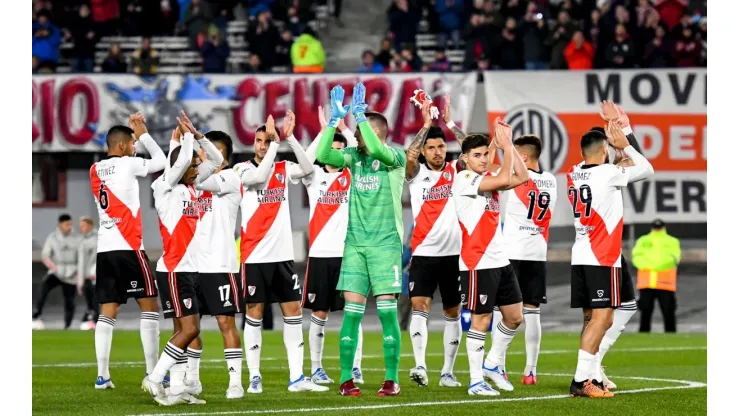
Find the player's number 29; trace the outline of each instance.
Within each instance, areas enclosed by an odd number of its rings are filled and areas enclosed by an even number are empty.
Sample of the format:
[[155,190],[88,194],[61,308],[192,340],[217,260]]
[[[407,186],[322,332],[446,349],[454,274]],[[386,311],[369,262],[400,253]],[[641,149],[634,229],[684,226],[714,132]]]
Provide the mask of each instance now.
[[[590,186],[584,184],[578,189],[572,186],[568,189],[569,199],[571,200],[574,216],[577,219],[583,216],[587,218],[591,216],[592,210],[592,192]],[[583,206],[583,212],[580,211],[578,205],[579,201]]]

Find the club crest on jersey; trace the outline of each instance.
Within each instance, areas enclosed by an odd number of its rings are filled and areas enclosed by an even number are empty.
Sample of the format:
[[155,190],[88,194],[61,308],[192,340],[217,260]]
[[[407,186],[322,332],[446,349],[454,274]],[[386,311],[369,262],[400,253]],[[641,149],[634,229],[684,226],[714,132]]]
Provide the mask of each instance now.
[[380,161],[378,160],[374,160],[372,164],[372,169],[377,172],[380,166]]
[[248,292],[250,296],[252,296],[254,295],[256,291],[256,287],[254,286],[248,286]]
[[414,285],[415,282],[409,282],[409,290],[412,291],[413,291]]
[[445,171],[443,174],[444,179],[448,181],[450,181],[452,176],[450,172],[449,171]]
[[485,305],[487,301],[488,297],[487,295],[479,295],[479,297],[481,304]]
[[597,290],[597,294],[599,298],[602,298],[604,295],[604,290]]
[[309,303],[313,303],[315,299],[315,294],[313,293],[309,293],[308,296]]
[[281,173],[277,173],[275,176],[277,180],[281,183],[284,183],[284,179],[285,179],[283,174]]
[[135,281],[131,281],[130,283],[131,287],[135,289],[136,287],[137,289],[137,283],[139,282]]
[[189,309],[191,308],[192,304],[191,298],[185,298],[187,299],[183,299],[183,303],[186,308]]
[[341,186],[344,187],[346,186],[347,182],[346,178],[344,177],[339,177],[338,180]]

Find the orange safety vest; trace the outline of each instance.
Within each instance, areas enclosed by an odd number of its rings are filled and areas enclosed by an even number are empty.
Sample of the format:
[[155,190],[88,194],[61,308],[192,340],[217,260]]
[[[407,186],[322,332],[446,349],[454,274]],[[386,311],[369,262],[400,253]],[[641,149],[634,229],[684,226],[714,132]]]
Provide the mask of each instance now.
[[295,73],[323,73],[325,68],[321,65],[311,65],[309,66],[294,66],[293,71]]
[[638,270],[637,281],[637,289],[653,289],[664,290],[674,292],[676,291],[676,285],[677,269],[671,269],[663,271],[641,270]]

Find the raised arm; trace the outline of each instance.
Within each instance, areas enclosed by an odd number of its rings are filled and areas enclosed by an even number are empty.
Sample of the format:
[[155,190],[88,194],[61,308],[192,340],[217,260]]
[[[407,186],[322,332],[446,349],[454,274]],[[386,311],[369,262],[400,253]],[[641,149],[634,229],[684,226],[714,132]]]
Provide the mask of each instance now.
[[165,154],[148,132],[145,123],[144,116],[140,113],[136,113],[129,118],[129,127],[134,130],[134,134],[142,144],[150,155],[151,159],[147,160],[140,164],[135,163],[134,175],[138,176],[145,176],[162,170],[165,168],[167,161]]
[[419,156],[424,143],[432,124],[431,116],[429,112],[431,106],[431,102],[425,102],[422,107],[422,115],[424,122],[423,126],[412,141],[406,154],[406,180],[411,181],[418,174],[420,167],[418,161]]
[[288,172],[289,177],[292,179],[300,179],[313,173],[313,160],[309,160],[307,154],[293,134],[295,126],[295,114],[290,110],[288,110],[284,119],[284,136],[296,157],[298,164],[296,165],[290,165]]
[[488,175],[483,177],[478,189],[479,194],[495,191],[504,190],[510,187],[512,182],[512,176],[515,150],[511,141],[510,126],[508,128],[509,132],[507,135],[505,126],[509,126],[497,119],[494,132],[495,132],[493,140],[495,141],[497,146],[501,148],[504,152],[504,157],[503,164],[497,175]]
[[611,145],[618,149],[623,149],[624,153],[632,160],[634,166],[622,167],[623,175],[618,175],[617,182],[613,185],[620,186],[626,186],[626,184],[645,179],[654,173],[653,167],[649,161],[633,147],[629,143],[619,123],[614,120],[610,120],[606,130],[608,139]]
[[[512,173],[511,183],[507,189],[511,189],[528,181],[529,177],[529,172],[521,156],[514,148],[512,157],[513,169],[513,175]],[[508,143],[512,143],[512,131],[511,126],[505,123],[501,120],[497,120],[495,127],[495,137],[501,137],[500,141],[504,141]],[[490,145],[489,147],[489,158],[490,156]],[[489,166],[491,163],[491,159],[489,159]],[[494,139],[491,143],[495,143]]]
[[272,169],[279,145],[279,141],[272,141],[269,146],[265,156],[256,170],[238,170],[236,173],[240,175],[241,183],[245,186],[249,186],[266,182],[268,179]]
[[398,160],[396,153],[387,146],[380,140],[365,116],[365,112],[367,108],[365,101],[365,88],[364,83],[360,82],[355,85],[353,90],[352,107],[352,111],[363,138],[367,151],[371,156],[387,166],[392,167],[401,167],[404,163],[404,159]]
[[[192,162],[194,143],[194,135],[188,131],[184,136],[181,142],[182,146],[175,162],[169,169],[165,169],[164,176],[164,181],[169,188],[173,188],[180,180]],[[172,151],[175,149],[170,149],[170,154],[167,158],[171,157]]]
[[443,120],[448,128],[453,132],[457,141],[461,145],[463,140],[466,136],[465,132],[464,132],[458,127],[456,125],[451,116],[451,100],[449,95],[445,95],[445,107],[443,111]]
[[206,156],[206,160],[201,163],[198,167],[198,175],[195,182],[196,185],[204,181],[208,178],[222,165],[224,160],[223,156],[216,146],[206,138],[201,135],[198,141]]
[[331,147],[336,129],[339,125],[340,121],[344,118],[349,110],[349,105],[342,106],[344,98],[344,89],[340,86],[335,86],[330,93],[330,97],[331,113],[329,122],[320,139],[316,151],[316,160],[327,165],[343,168],[348,163],[344,153]]

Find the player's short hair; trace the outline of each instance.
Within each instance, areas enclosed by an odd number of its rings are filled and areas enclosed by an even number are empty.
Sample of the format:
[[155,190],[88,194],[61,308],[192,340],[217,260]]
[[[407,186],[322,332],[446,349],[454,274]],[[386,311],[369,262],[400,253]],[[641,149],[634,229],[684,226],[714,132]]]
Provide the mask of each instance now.
[[226,156],[227,159],[230,159],[233,153],[233,143],[231,137],[226,133],[222,131],[214,130],[205,134],[205,137],[212,142],[221,142],[225,146],[227,155]]
[[[267,132],[265,123],[256,129],[255,134],[261,132]],[[276,131],[279,137],[279,131],[278,133],[276,129]]]
[[424,145],[428,139],[440,139],[445,140],[445,134],[443,130],[439,127],[437,126],[431,126],[424,141]]
[[599,146],[602,146],[604,142],[606,142],[607,138],[605,134],[599,131],[595,130],[590,130],[583,135],[580,142],[582,153],[587,154],[591,152]]
[[62,213],[58,218],[58,223],[62,223],[64,222],[71,221],[72,219],[72,218],[69,214],[65,213]]
[[[180,152],[183,146],[179,146],[170,152],[170,167],[174,166],[176,162]],[[196,151],[194,149],[192,157],[197,158],[199,157]]]
[[542,141],[538,136],[534,135],[524,135],[514,140],[514,146],[527,147],[531,150],[531,156],[538,159],[540,157],[542,150]]
[[371,124],[379,129],[382,137],[379,138],[385,139],[387,135],[388,131],[388,122],[386,117],[379,112],[371,111],[366,111],[365,115],[367,119]]
[[606,135],[606,131],[605,131],[604,127],[597,126],[590,128],[590,131],[596,131],[601,133],[605,135]]
[[109,150],[110,149],[117,145],[120,141],[132,139],[134,134],[134,130],[127,126],[121,125],[115,125],[108,130],[106,137],[106,144]]
[[339,142],[343,144],[343,145],[345,149],[348,145],[347,139],[341,134],[337,133],[335,133],[333,138],[333,142]]
[[79,219],[80,221],[92,226],[94,224],[93,219],[87,216],[81,216]]
[[461,151],[465,154],[469,152],[473,149],[484,146],[488,147],[490,143],[489,139],[486,135],[480,134],[470,134],[463,139],[461,147]]

